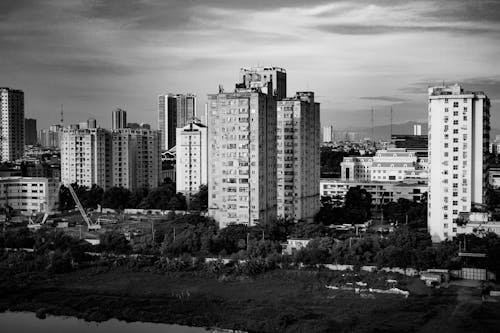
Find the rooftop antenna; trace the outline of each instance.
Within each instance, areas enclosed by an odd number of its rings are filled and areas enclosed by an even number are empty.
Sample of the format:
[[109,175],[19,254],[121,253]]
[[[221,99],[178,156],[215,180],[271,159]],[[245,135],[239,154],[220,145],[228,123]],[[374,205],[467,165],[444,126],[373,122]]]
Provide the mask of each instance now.
[[375,109],[371,108],[371,135],[372,143],[374,144],[375,141],[374,136],[374,110]]
[[392,141],[393,129],[393,110],[391,105],[390,112],[390,129],[391,139]]
[[64,121],[64,115],[63,104],[61,104],[60,119],[60,123],[61,127],[63,127]]

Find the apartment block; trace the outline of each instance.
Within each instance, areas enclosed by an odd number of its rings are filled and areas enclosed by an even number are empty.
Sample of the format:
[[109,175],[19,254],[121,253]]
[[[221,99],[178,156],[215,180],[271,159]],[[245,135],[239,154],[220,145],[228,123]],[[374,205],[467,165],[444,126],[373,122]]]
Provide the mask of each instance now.
[[176,149],[176,191],[184,193],[188,198],[199,191],[200,185],[208,185],[208,134],[207,127],[198,121],[194,120],[183,128],[177,128]]
[[24,150],[24,138],[25,134],[24,129],[25,124],[24,111],[24,91],[0,87],[0,162],[13,161],[22,157]]
[[323,126],[322,129],[322,142],[325,143],[330,143],[334,141],[334,133],[333,126],[331,125],[327,126]]
[[250,226],[267,223],[276,218],[276,124],[277,118],[275,97],[263,93],[260,88],[245,88],[238,84],[235,92],[226,93],[221,90],[218,94],[208,95],[208,156],[210,156],[208,169],[209,189],[209,215],[215,219],[222,228],[230,224],[244,224]]
[[320,145],[320,110],[319,103],[314,102],[314,92],[297,92],[294,97],[283,99],[277,102],[277,216],[295,221],[313,218],[320,208],[320,199],[318,190],[320,173],[319,149]]
[[142,129],[127,129],[112,130],[111,137],[111,186],[122,187],[132,190],[143,187],[152,188],[159,186],[160,178],[161,165],[159,135],[157,131]]
[[484,92],[472,92],[463,90],[460,85],[456,84],[451,86],[439,86],[428,88],[428,110],[429,172],[428,227],[433,241],[438,242],[455,237],[457,233],[457,226],[455,222],[460,213],[470,212],[474,204],[484,204],[484,193],[487,183],[486,161],[489,145],[490,117],[490,101]]
[[73,183],[89,187],[95,184],[105,189],[110,188],[112,183],[110,175],[111,161],[111,136],[108,131],[100,128],[94,129],[74,129],[66,128],[61,131],[61,182],[65,185]]

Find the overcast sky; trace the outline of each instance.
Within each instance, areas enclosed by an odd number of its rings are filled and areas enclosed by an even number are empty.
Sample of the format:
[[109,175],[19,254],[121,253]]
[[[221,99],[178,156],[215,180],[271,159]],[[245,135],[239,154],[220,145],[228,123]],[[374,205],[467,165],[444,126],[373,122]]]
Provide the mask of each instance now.
[[0,85],[25,90],[26,116],[37,118],[39,129],[58,122],[60,105],[64,104],[66,123],[84,121],[90,117],[96,118],[101,126],[110,127],[111,111],[116,107],[127,109],[129,122],[147,122],[157,127],[157,94],[191,92],[199,95],[198,108],[202,110],[207,94],[216,92],[219,83],[230,91],[238,79],[240,67],[256,65],[280,66],[288,71],[288,96],[299,90],[313,90],[322,105],[322,123],[344,128],[369,125],[371,106],[376,110],[376,124],[389,123],[389,107],[394,107],[394,122],[427,120],[426,87],[434,84],[460,82],[467,88],[484,90],[492,101],[492,121],[494,127],[500,127],[500,119],[496,115],[500,99],[500,0],[371,1],[264,0],[0,0],[0,58],[1,64]]

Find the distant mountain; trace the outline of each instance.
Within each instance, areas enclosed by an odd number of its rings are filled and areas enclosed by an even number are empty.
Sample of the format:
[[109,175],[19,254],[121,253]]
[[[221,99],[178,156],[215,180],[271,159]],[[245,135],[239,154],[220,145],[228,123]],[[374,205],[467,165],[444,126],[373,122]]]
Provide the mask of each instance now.
[[[405,123],[392,125],[392,134],[400,134],[413,135],[413,127],[417,124],[421,125],[422,131],[421,135],[427,135],[427,123],[421,122],[410,121]],[[373,131],[375,139],[380,140],[389,140],[391,136],[391,124],[375,126],[374,127]],[[360,138],[367,137],[372,137],[372,131],[370,127],[358,127],[356,128],[350,128],[344,130],[346,131],[359,133]]]
[[[398,124],[393,124],[392,129],[392,134],[413,135],[413,127],[417,124],[421,125],[422,130],[421,135],[428,135],[428,127],[426,122],[421,122],[409,121],[409,122]],[[374,127],[374,133],[375,139],[380,140],[389,140],[391,136],[391,128],[390,123],[386,125],[380,125]],[[363,127],[353,127],[351,128],[347,128],[338,132],[342,133],[347,132],[352,132],[357,133],[358,138],[371,138],[371,128]],[[500,129],[491,128],[490,135],[490,141],[493,142],[496,135],[500,135]]]

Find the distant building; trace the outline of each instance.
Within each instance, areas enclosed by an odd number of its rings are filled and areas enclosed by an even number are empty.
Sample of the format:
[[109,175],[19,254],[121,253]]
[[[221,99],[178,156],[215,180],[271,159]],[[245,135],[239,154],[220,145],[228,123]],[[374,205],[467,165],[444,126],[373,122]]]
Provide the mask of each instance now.
[[0,162],[13,161],[22,157],[24,152],[25,136],[24,99],[24,95],[23,91],[0,87]]
[[237,84],[237,88],[256,89],[260,89],[264,94],[268,94],[275,97],[277,100],[281,100],[287,97],[287,77],[286,72],[283,68],[277,67],[251,67],[249,68],[241,68],[240,73],[240,82],[242,83]]
[[422,134],[422,125],[420,124],[414,124],[414,128],[413,133],[414,136],[421,136]]
[[176,191],[181,192],[189,197],[198,192],[201,185],[208,185],[208,149],[207,144],[208,138],[207,127],[196,120],[193,120],[183,128],[177,128],[176,149]]
[[89,118],[87,121],[87,128],[92,129],[98,128],[97,127],[97,120],[93,118]]
[[424,198],[424,194],[428,192],[428,184],[426,180],[412,181],[412,180],[396,182],[389,182],[353,181],[330,178],[322,178],[320,181],[320,193],[321,197],[329,196],[339,203],[343,203],[346,195],[350,188],[359,187],[366,190],[372,197],[372,205],[379,205],[391,202],[395,202],[401,199],[406,199],[412,201],[420,201]]
[[407,135],[393,134],[391,137],[392,144],[397,148],[403,148],[407,150],[418,151],[428,151],[428,135]]
[[489,188],[496,189],[500,189],[500,166],[490,166],[488,169],[488,182]]
[[190,120],[196,117],[196,96],[193,94],[166,94],[158,96],[158,127],[161,137],[161,147],[162,151],[170,149],[176,145],[176,128],[182,128],[188,124]]
[[25,118],[25,145],[35,145],[37,142],[37,130],[36,119],[29,118]]
[[11,206],[14,210],[24,215],[30,215],[43,212],[50,212],[57,209],[59,191],[58,181],[56,180],[40,177],[6,177],[0,179],[0,191],[3,195],[0,198],[0,207],[7,205]]
[[327,126],[323,126],[322,129],[322,142],[325,143],[330,143],[334,141],[334,133],[333,126],[331,125]]
[[375,156],[359,156],[345,157],[341,165],[341,180],[360,181],[387,182],[388,181],[399,182],[404,180],[413,179],[427,180],[428,176],[428,161],[427,154],[422,152],[410,151],[400,148],[388,148],[388,149],[376,151]]
[[463,212],[470,212],[474,204],[484,204],[484,192],[487,182],[486,161],[489,145],[490,117],[490,102],[487,96],[482,92],[472,92],[464,91],[460,85],[451,86],[440,86],[429,88],[428,94],[429,104],[428,108],[429,112],[428,130],[429,142],[429,172],[428,228],[432,238],[436,242],[453,238],[457,233],[457,226],[454,220]]
[[[227,93],[221,91],[217,94],[208,95],[209,113],[208,135],[209,177],[209,214],[223,227],[233,223],[251,226],[258,224],[264,224],[276,219],[276,123],[277,119],[276,108],[276,101],[272,96],[264,94],[259,88],[237,88],[235,92]],[[237,87],[243,87],[247,84],[253,86],[251,81],[244,84],[238,84]]]
[[44,129],[40,130],[38,139],[38,143],[42,146],[48,148],[59,148],[60,146],[60,139],[62,131],[62,127],[59,125],[52,125],[48,129]]
[[112,129],[114,130],[119,129],[126,128],[127,122],[127,115],[126,111],[119,108],[116,108],[112,113]]
[[277,198],[278,216],[296,221],[315,217],[320,207],[320,200],[318,191],[320,172],[319,150],[320,144],[320,105],[314,101],[314,92],[297,92],[293,98],[286,98],[277,102]]

